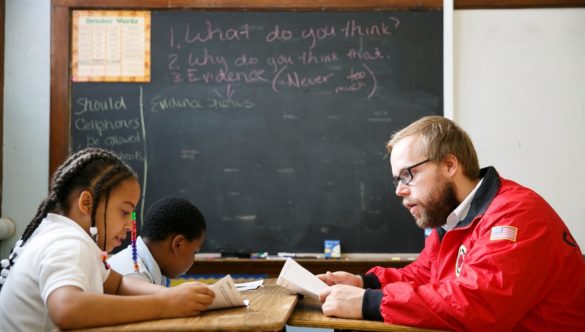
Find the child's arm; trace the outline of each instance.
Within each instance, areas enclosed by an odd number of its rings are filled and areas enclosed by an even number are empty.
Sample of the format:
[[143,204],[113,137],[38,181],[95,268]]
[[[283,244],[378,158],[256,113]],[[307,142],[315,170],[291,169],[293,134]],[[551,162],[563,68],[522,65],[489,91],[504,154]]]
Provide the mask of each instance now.
[[[166,289],[165,287],[151,283],[139,278],[119,275],[120,274],[112,269],[104,285],[104,293],[115,295],[145,295],[157,293]],[[205,284],[197,282],[193,282],[193,283],[205,286]]]
[[157,293],[165,289],[164,287],[150,283],[140,279],[121,275],[112,269],[107,279],[104,283],[104,293],[116,295],[144,295]]
[[193,316],[197,315],[208,307],[213,300],[214,294],[207,286],[196,283],[184,283],[176,287],[168,288],[151,285],[157,294],[132,296],[124,296],[90,293],[73,286],[65,286],[52,291],[47,300],[47,305],[50,316],[56,326],[62,329],[71,329],[102,326],[156,319]]

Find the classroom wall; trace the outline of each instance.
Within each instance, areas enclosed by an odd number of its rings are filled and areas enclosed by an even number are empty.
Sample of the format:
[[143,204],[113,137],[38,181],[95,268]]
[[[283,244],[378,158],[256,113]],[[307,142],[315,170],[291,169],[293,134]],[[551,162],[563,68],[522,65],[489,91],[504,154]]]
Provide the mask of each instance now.
[[5,29],[4,121],[3,156],[2,217],[7,217],[15,221],[17,234],[10,240],[0,241],[0,257],[5,258],[16,241],[34,215],[39,204],[46,197],[48,185],[50,92],[50,0],[6,0]]
[[470,134],[475,144],[482,166],[494,165],[501,175],[534,189],[549,202],[566,223],[583,251],[585,247],[585,177],[584,171],[585,161],[585,8],[577,9],[483,10],[456,11],[454,15],[454,117]]
[[[580,171],[585,163],[585,50],[585,9],[547,9],[543,10],[482,10],[456,11],[454,17],[454,118],[470,133],[476,145],[482,166],[493,165],[505,176],[533,188],[546,198],[565,220],[581,247],[585,249],[585,176]],[[50,55],[50,0],[6,0],[6,38],[4,103],[3,216],[16,220],[18,237],[34,214],[39,203],[46,195],[48,187]],[[5,257],[17,238],[0,242],[0,257]]]

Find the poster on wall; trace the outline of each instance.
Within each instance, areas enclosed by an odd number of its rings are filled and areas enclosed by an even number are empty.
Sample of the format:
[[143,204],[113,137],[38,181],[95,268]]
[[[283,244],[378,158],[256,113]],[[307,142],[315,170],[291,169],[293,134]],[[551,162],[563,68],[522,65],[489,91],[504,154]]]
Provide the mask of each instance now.
[[150,33],[151,27],[149,11],[95,11],[75,10],[73,16],[71,56],[72,60],[72,81],[77,82],[150,82]]

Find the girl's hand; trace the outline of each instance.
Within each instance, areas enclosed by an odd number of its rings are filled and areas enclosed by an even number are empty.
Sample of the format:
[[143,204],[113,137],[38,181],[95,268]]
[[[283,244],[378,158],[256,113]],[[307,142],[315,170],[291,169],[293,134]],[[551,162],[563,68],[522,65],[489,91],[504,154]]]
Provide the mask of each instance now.
[[186,282],[174,287],[169,288],[159,294],[163,298],[164,306],[163,317],[167,318],[176,317],[181,317],[194,316],[198,315],[208,307],[212,303],[215,296],[214,292],[206,285],[198,282]]

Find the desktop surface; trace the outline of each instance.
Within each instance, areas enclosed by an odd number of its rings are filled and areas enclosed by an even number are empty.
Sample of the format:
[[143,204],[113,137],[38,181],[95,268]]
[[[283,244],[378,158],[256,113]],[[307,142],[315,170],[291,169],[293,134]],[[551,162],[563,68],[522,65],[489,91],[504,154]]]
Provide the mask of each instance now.
[[283,329],[287,320],[293,311],[298,300],[297,295],[291,293],[284,288],[276,285],[274,280],[265,280],[264,286],[254,290],[242,292],[242,298],[251,300],[247,307],[240,307],[207,311],[196,317],[155,320],[142,322],[97,328],[78,330],[87,332],[124,331],[208,331],[212,330],[219,331],[279,331]]
[[405,332],[428,331],[438,331],[435,330],[384,323],[379,321],[374,321],[328,317],[323,315],[320,302],[306,297],[298,301],[293,313],[289,319],[286,325],[301,327],[322,328],[326,328],[338,330],[369,331],[400,331]]

